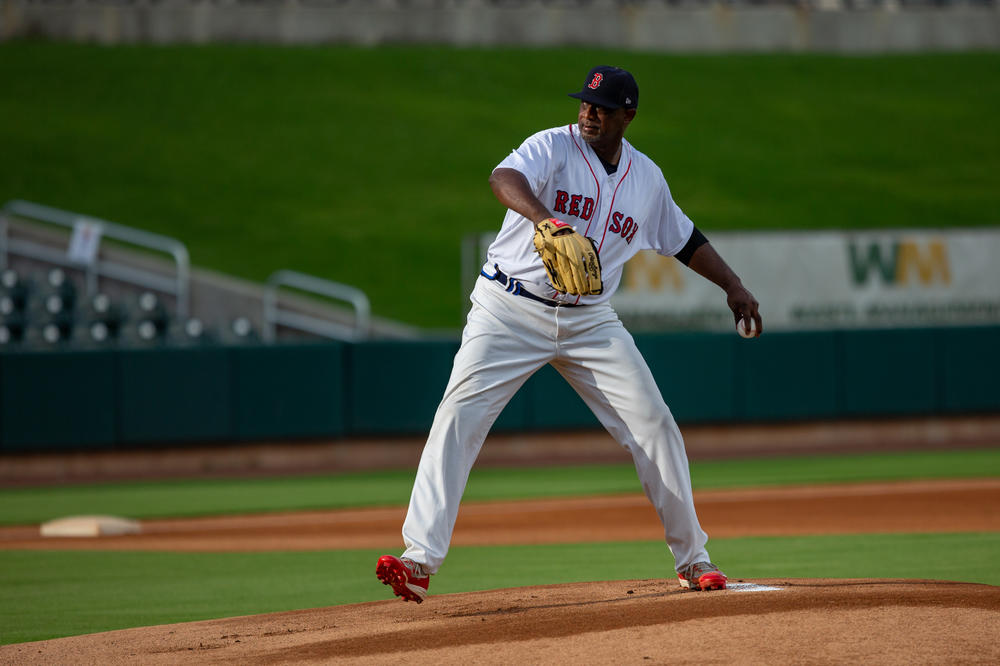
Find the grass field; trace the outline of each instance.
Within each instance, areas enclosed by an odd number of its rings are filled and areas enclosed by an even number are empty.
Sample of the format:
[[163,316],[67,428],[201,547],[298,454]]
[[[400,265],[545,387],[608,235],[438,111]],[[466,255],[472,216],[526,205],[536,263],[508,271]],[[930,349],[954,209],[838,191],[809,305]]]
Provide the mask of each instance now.
[[[323,476],[226,480],[190,480],[0,489],[0,525],[32,524],[67,515],[92,514],[126,515],[135,519],[407,504],[415,470],[407,469]],[[956,451],[795,457],[695,462],[690,465],[694,489],[728,488],[749,486],[919,479],[1000,477],[1000,448]],[[632,464],[504,469],[500,468],[477,468],[473,470],[464,498],[471,501],[630,493],[641,491]]]
[[[491,169],[532,131],[574,121],[576,102],[564,95],[578,87],[592,63],[612,62],[632,69],[641,87],[641,105],[628,137],[661,165],[678,202],[704,230],[916,227],[1000,224],[1000,134],[995,121],[1000,111],[1000,53],[855,57],[817,55],[685,56],[590,50],[216,46],[104,46],[14,42],[0,48],[0,146],[0,200],[26,199],[169,235],[188,244],[194,264],[259,281],[278,268],[291,268],[360,287],[370,295],[375,314],[426,327],[457,328],[464,309],[459,297],[459,246],[464,233],[498,229],[503,211],[485,184]],[[413,278],[398,284],[400,269]]]
[[[0,644],[129,627],[388,599],[371,574],[374,560],[382,553],[372,550],[189,554],[158,552],[0,551]],[[188,481],[1,490],[0,523],[24,523],[72,513],[115,511],[136,517],[406,503],[413,472],[401,470],[371,474],[262,480]],[[712,556],[734,577],[930,578],[1000,585],[1000,533],[954,533],[712,539]],[[593,580],[664,578],[673,568],[661,541],[548,546],[455,547],[449,555],[448,564],[434,580],[434,593]],[[691,464],[696,488],[935,478],[1000,477],[1000,448],[958,451],[720,461]],[[634,471],[629,465],[474,470],[465,500],[639,492]]]
[[[371,297],[374,313],[420,326],[451,329],[460,325],[459,248],[463,234],[497,229],[503,212],[485,184],[492,167],[531,132],[574,120],[576,103],[567,97],[593,63],[606,62],[631,68],[642,89],[640,112],[627,137],[661,165],[678,202],[704,230],[944,227],[1000,224],[1000,151],[999,53],[886,56],[770,55],[683,56],[588,50],[217,46],[115,46],[6,42],[0,50],[0,200],[25,199],[176,237],[188,245],[194,264],[258,281],[284,267],[359,286]],[[376,551],[350,551],[202,554],[0,550],[0,644],[143,625],[388,599],[371,574]],[[139,518],[402,504],[408,499],[413,469],[373,473],[253,480],[181,481],[0,489],[0,525],[30,524],[69,514],[110,513]],[[932,577],[1000,585],[1000,533],[713,539],[712,554],[734,577]],[[672,571],[661,542],[454,549],[434,585],[434,593],[584,580],[664,577]],[[695,489],[783,484],[1000,476],[1000,449],[969,451],[693,463]],[[473,471],[466,500],[638,492],[631,465]]]

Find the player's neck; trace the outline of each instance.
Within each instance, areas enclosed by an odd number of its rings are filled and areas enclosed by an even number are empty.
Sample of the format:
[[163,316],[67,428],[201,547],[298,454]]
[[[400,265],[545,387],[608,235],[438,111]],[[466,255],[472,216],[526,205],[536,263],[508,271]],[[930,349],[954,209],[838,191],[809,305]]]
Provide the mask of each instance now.
[[607,161],[599,154],[597,154],[598,158],[600,161],[606,173],[610,175],[616,172],[618,168],[618,165]]
[[620,159],[622,151],[622,145],[620,140],[614,147],[605,147],[592,144],[590,145],[599,158],[606,164],[617,165]]

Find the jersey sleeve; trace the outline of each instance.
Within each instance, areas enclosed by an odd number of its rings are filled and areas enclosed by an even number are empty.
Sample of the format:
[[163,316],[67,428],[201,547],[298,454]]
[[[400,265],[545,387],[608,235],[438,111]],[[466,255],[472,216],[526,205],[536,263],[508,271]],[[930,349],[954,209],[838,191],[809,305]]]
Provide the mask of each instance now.
[[652,248],[658,253],[665,256],[673,256],[682,250],[692,235],[694,225],[692,221],[674,201],[666,181],[661,176],[658,191],[653,206],[652,219],[657,220],[657,224],[653,228],[654,235],[650,243]]
[[509,154],[494,170],[501,168],[510,168],[521,172],[526,178],[531,188],[536,195],[543,189],[549,176],[558,169],[561,151],[560,146],[552,129],[536,133],[527,139],[516,149]]

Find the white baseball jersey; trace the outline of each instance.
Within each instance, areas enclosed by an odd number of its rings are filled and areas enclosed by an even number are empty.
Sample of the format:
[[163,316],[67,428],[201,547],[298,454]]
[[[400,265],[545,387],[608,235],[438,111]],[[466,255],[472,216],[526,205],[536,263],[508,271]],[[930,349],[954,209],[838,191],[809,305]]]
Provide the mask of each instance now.
[[520,281],[529,292],[546,298],[574,303],[595,304],[609,300],[618,287],[625,263],[640,250],[651,249],[665,256],[673,256],[682,249],[692,235],[693,223],[674,201],[661,170],[654,162],[623,139],[621,157],[616,172],[609,175],[594,151],[580,136],[576,124],[540,131],[529,138],[496,167],[516,169],[526,177],[533,192],[557,218],[574,226],[578,232],[595,240],[601,261],[604,290],[602,294],[590,296],[570,296],[556,292],[548,282],[544,267],[532,243],[534,223],[511,209],[507,211],[499,234],[488,250],[485,272],[492,274],[494,264],[512,278]]

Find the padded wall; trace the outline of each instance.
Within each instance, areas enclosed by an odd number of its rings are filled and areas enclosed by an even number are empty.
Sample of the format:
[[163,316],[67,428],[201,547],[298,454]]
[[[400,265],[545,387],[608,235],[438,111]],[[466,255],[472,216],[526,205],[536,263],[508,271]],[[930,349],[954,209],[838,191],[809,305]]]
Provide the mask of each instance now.
[[[267,439],[426,434],[448,380],[458,341],[388,341],[142,349],[37,351],[8,349],[0,352],[0,451],[77,450],[190,442],[235,442]],[[636,336],[636,341],[677,421],[714,423],[1000,412],[1000,353],[1000,327],[974,328],[769,333],[756,340],[742,340],[735,335],[686,333]],[[600,428],[596,418],[555,369],[545,366],[525,383],[494,424],[497,431]]]

